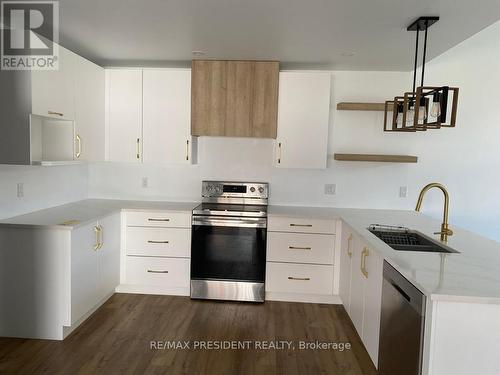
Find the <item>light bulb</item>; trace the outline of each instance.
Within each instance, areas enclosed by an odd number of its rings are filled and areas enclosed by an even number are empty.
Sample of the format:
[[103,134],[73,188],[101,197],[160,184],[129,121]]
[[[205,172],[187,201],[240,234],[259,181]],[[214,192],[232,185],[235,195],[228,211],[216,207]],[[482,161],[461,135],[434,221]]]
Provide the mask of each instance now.
[[427,119],[427,111],[425,107],[426,106],[423,106],[419,107],[418,119],[419,123],[421,123],[425,120]]
[[403,124],[402,123],[403,116],[402,113],[398,113],[397,116],[396,123],[397,121],[397,128],[401,128]]
[[438,118],[441,114],[441,106],[439,102],[433,102],[430,112],[430,116],[434,118]]
[[435,93],[433,97],[433,102],[431,107],[430,114],[431,117],[436,118],[440,117],[441,113],[441,108],[440,95],[439,93]]
[[406,117],[406,124],[408,125],[412,125],[414,121],[415,112],[414,111],[413,107],[410,107],[407,112]]

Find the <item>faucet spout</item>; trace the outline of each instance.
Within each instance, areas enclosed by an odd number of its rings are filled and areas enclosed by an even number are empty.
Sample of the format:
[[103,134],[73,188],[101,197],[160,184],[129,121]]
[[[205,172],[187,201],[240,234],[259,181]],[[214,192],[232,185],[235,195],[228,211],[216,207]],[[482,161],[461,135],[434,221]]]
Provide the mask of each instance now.
[[432,188],[438,188],[443,192],[444,196],[443,223],[442,221],[441,232],[437,232],[434,234],[440,234],[440,238],[442,242],[447,242],[448,236],[453,235],[453,231],[449,228],[448,223],[449,201],[449,195],[447,189],[442,184],[438,183],[430,183],[423,188],[419,195],[416,206],[415,211],[419,212],[421,208],[425,194]]

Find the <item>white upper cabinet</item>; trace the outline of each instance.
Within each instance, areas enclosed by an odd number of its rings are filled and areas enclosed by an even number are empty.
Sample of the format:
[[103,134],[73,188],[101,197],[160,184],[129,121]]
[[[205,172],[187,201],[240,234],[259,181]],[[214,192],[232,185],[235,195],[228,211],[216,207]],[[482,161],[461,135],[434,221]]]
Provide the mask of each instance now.
[[32,71],[31,83],[32,97],[32,114],[47,117],[69,120],[74,120],[75,116],[75,73],[75,60],[79,57],[63,47],[59,47],[59,70],[49,71],[36,70]]
[[281,72],[279,79],[278,124],[278,135],[275,145],[275,165],[279,167],[288,168],[325,169],[327,165],[327,153],[330,103],[331,77],[330,73],[306,72]]
[[75,159],[90,161],[105,161],[105,74],[103,68],[77,56],[75,63],[76,73],[75,82]]
[[193,142],[191,135],[191,71],[187,69],[180,70],[152,69],[144,69],[143,74],[143,162],[152,162],[181,163],[187,164],[193,162],[192,148]]
[[109,154],[108,157],[110,161],[131,162],[141,162],[142,158],[142,69],[110,69],[106,71],[107,107],[107,118],[109,130],[108,149]]

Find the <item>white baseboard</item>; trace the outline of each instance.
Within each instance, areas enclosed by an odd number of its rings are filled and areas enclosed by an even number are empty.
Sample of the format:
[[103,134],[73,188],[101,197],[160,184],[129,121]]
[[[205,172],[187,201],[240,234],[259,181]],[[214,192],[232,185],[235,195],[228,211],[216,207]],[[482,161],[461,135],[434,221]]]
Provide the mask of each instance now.
[[337,295],[320,295],[308,294],[292,293],[270,292],[266,292],[266,300],[273,301],[294,302],[311,303],[334,304],[342,304],[340,297]]
[[160,295],[190,296],[190,288],[188,287],[183,288],[179,287],[167,287],[155,286],[141,285],[121,284],[116,288],[116,292],[119,293],[143,294]]

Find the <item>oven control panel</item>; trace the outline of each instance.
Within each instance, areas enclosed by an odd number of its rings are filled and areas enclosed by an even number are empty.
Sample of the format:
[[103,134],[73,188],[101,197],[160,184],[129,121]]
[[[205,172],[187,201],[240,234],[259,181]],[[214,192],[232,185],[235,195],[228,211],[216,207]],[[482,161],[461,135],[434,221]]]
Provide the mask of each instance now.
[[268,184],[266,183],[238,182],[205,181],[202,181],[202,197],[212,198],[225,197],[254,198],[267,199],[269,191]]

